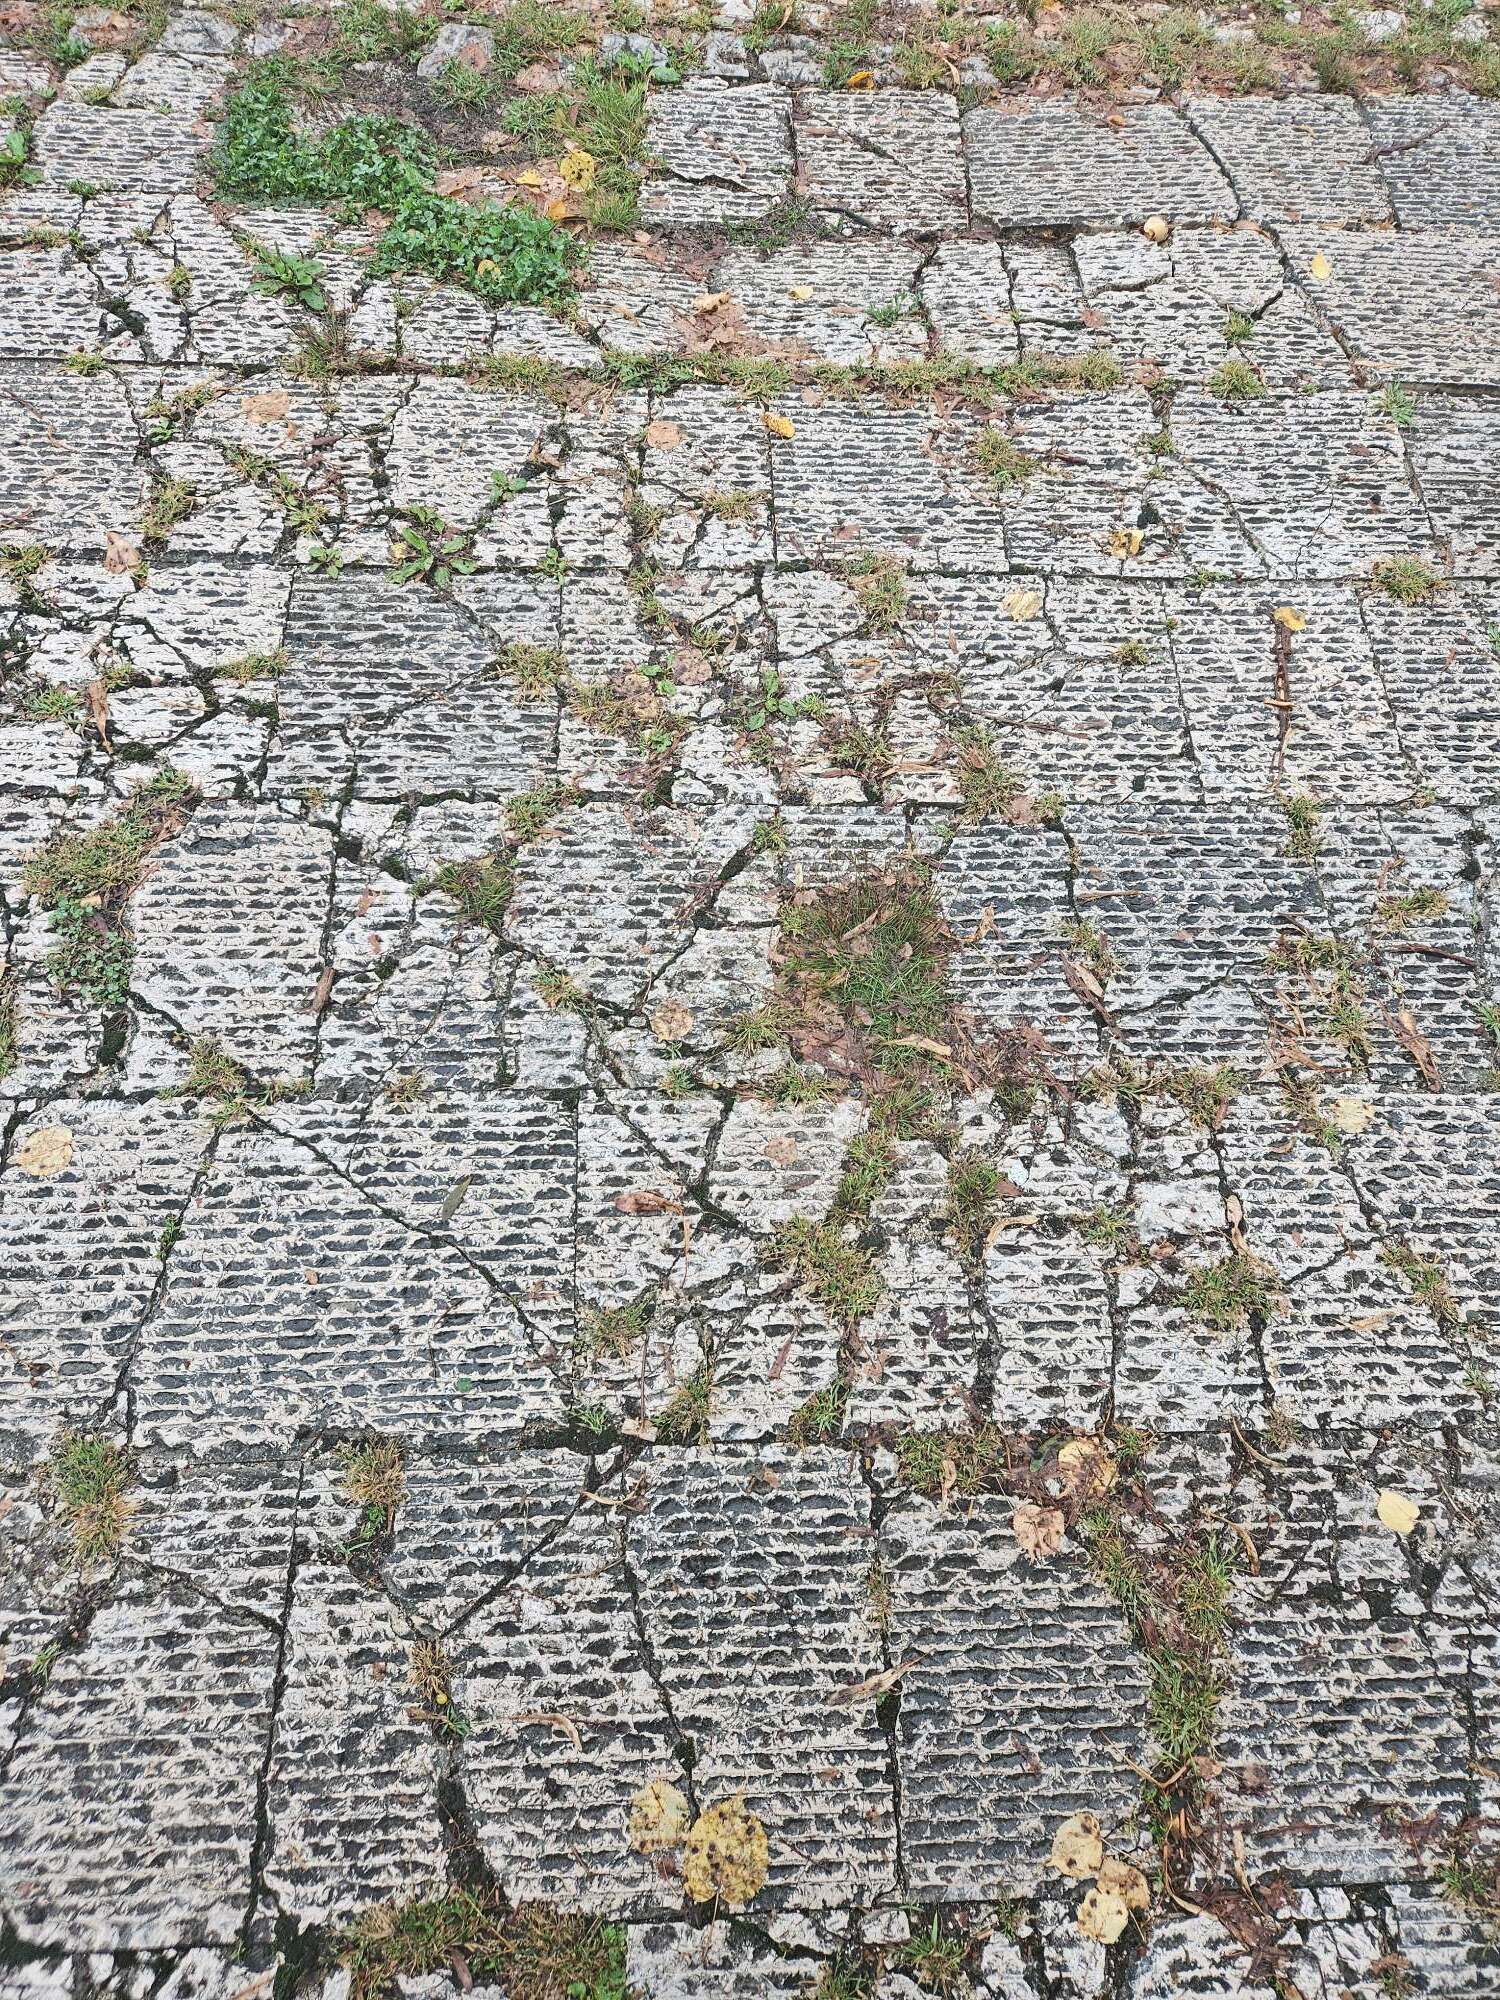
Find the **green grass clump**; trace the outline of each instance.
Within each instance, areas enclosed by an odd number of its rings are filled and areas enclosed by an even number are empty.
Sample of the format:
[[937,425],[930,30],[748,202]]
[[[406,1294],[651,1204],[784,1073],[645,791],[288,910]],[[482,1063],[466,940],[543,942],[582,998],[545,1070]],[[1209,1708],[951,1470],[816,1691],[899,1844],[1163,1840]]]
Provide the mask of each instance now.
[[466,861],[445,863],[437,872],[433,884],[457,904],[463,922],[500,934],[513,887],[513,872],[507,860],[494,855]]
[[1280,1301],[1272,1271],[1259,1260],[1243,1252],[1238,1252],[1192,1273],[1183,1288],[1182,1302],[1192,1317],[1217,1332],[1230,1332],[1253,1319],[1266,1320],[1274,1316]]
[[806,1217],[792,1217],[775,1230],[768,1253],[772,1263],[791,1269],[799,1284],[841,1324],[852,1325],[873,1310],[883,1296],[884,1287],[867,1252],[857,1244],[846,1243],[842,1229],[832,1221],[816,1222]]
[[931,1498],[950,1492],[969,1498],[984,1490],[1002,1490],[1009,1464],[1003,1433],[995,1425],[985,1424],[972,1431],[905,1432],[894,1440],[894,1449],[899,1476],[908,1487]]
[[47,967],[64,990],[80,992],[90,1003],[110,1010],[125,1003],[133,952],[122,912],[153,846],[179,828],[195,789],[183,774],[165,771],[133,795],[125,810],[83,833],[59,835],[26,863],[23,886],[47,909],[54,941]]
[[1442,587],[1443,578],[1418,556],[1404,555],[1382,559],[1375,564],[1372,574],[1375,585],[1387,595],[1399,602],[1408,605],[1424,601]]
[[65,1523],[76,1562],[82,1567],[108,1561],[117,1554],[123,1540],[130,1506],[124,1497],[130,1474],[129,1456],[121,1447],[100,1436],[69,1432],[59,1439],[52,1449],[45,1472],[53,1501]]
[[709,1443],[712,1400],[712,1384],[708,1368],[704,1366],[697,1369],[676,1388],[665,1407],[654,1420],[658,1440],[667,1443],[702,1445]]
[[951,946],[947,926],[929,882],[915,870],[888,877],[871,877],[790,903],[782,913],[783,955],[790,985],[806,1003],[832,1007],[868,1042],[870,1066],[881,1075],[898,1076],[929,1068],[934,1059],[931,1049],[914,1046],[914,1042],[943,1046],[950,1001],[946,965]]

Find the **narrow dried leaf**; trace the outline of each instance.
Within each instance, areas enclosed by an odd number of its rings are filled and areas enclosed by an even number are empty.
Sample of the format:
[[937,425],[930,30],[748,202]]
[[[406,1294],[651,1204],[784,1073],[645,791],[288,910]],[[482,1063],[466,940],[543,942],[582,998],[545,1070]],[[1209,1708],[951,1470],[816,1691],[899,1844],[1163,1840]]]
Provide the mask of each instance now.
[[617,1211],[626,1214],[653,1214],[682,1213],[682,1204],[654,1188],[624,1192],[616,1197],[613,1204]]

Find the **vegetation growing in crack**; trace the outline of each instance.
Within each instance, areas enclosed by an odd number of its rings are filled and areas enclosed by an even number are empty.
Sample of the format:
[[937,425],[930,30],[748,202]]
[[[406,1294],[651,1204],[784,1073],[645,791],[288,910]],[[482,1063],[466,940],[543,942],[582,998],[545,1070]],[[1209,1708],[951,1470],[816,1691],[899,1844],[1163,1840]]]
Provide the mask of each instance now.
[[77,991],[91,1004],[110,1011],[123,1005],[128,991],[133,947],[125,912],[153,850],[185,824],[196,791],[190,779],[168,769],[134,793],[124,809],[84,832],[59,835],[26,863],[23,885],[46,909],[54,941],[47,967],[64,991]]
[[378,1906],[358,1918],[335,1939],[336,1960],[349,1972],[351,2000],[381,2000],[400,1980],[449,1971],[457,1960],[476,1981],[501,1982],[509,2000],[626,2000],[623,1929],[594,1918],[562,1913],[543,1904],[521,1904],[512,1911],[488,1892],[454,1889],[444,1896]]
[[100,1435],[68,1432],[55,1442],[46,1465],[46,1480],[53,1504],[65,1527],[74,1560],[81,1569],[113,1560],[122,1546],[130,1510],[126,1495],[131,1475],[129,1454],[120,1446]]

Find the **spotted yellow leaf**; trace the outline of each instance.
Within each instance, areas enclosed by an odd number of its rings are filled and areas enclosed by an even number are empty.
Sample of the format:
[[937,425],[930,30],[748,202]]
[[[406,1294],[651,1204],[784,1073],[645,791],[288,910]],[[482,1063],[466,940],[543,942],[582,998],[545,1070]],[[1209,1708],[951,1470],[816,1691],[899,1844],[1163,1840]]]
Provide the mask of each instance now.
[[573,147],[563,154],[558,164],[558,171],[565,183],[579,192],[587,192],[594,184],[596,169],[595,157],[582,147]]
[[1081,1811],[1064,1820],[1055,1831],[1049,1857],[1051,1867],[1076,1881],[1095,1877],[1104,1859],[1101,1823],[1091,1811]]
[[789,287],[788,296],[791,300],[798,302],[805,302],[813,297],[815,288],[811,285],[801,284]]
[[536,169],[526,169],[516,176],[518,184],[529,188],[540,189],[545,185],[542,175]]
[[763,415],[764,427],[769,434],[780,439],[792,439],[795,435],[795,425],[791,419],[777,413],[768,412]]
[[1123,1897],[1111,1890],[1094,1888],[1085,1895],[1078,1912],[1077,1928],[1084,1937],[1105,1945],[1114,1943],[1126,1929],[1130,1911]]
[[1274,622],[1290,633],[1302,632],[1306,627],[1307,619],[1304,613],[1289,605],[1284,605],[1276,608],[1273,614]]
[[874,88],[875,79],[873,72],[867,69],[860,69],[853,72],[848,79],[845,87],[849,90],[869,90]]
[[748,1903],[763,1885],[768,1872],[769,1852],[765,1828],[738,1795],[706,1810],[688,1831],[683,1848],[681,1876],[685,1892],[692,1902],[705,1902],[717,1898],[731,1909]]

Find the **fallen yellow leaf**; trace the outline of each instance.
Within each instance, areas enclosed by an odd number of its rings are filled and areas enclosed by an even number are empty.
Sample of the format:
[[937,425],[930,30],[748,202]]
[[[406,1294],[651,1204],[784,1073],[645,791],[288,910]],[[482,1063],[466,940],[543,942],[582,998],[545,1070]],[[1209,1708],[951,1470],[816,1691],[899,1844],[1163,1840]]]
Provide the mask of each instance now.
[[1101,1824],[1096,1815],[1088,1810],[1071,1815],[1058,1827],[1051,1846],[1049,1860],[1052,1867],[1072,1879],[1089,1879],[1096,1875],[1104,1859]]
[[73,1146],[71,1129],[63,1126],[37,1128],[19,1147],[12,1163],[22,1172],[37,1178],[48,1177],[64,1170],[71,1162]]
[[814,296],[814,286],[801,284],[789,288],[788,297],[797,302],[805,302]]
[[681,1872],[685,1893],[694,1902],[707,1902],[718,1896],[728,1907],[743,1906],[763,1887],[768,1872],[769,1850],[764,1826],[747,1808],[741,1794],[706,1810],[688,1832],[684,1846]]
[[688,1831],[692,1816],[689,1802],[679,1789],[667,1780],[658,1778],[651,1781],[632,1797],[628,1827],[629,1844],[637,1853],[650,1854],[678,1846]]
[[1071,1438],[1058,1451],[1058,1467],[1069,1493],[1090,1492],[1101,1494],[1108,1491],[1117,1481],[1117,1466],[1114,1457],[1092,1437]]
[[867,69],[861,69],[853,72],[848,79],[845,87],[849,90],[869,90],[874,88],[875,79],[873,72]]
[[1273,614],[1274,622],[1290,633],[1300,632],[1306,628],[1307,620],[1305,614],[1288,604],[1276,608]]
[[1366,1100],[1350,1096],[1342,1096],[1334,1099],[1329,1109],[1330,1121],[1339,1132],[1350,1135],[1355,1135],[1365,1130],[1373,1123],[1375,1114],[1372,1105]]
[[1015,621],[1024,621],[1036,617],[1041,610],[1043,602],[1042,593],[1037,589],[1021,588],[1008,593],[1002,600],[1002,605],[1009,618]]
[[1098,1872],[1098,1888],[1120,1897],[1129,1908],[1145,1910],[1150,1904],[1150,1889],[1145,1875],[1137,1868],[1112,1856],[1106,1855]]
[[529,188],[540,189],[545,185],[543,177],[536,169],[526,169],[516,176],[518,184]]
[[1086,1893],[1078,1913],[1077,1926],[1082,1936],[1106,1945],[1114,1943],[1126,1928],[1129,1917],[1128,1906],[1122,1897],[1111,1890],[1095,1888]]
[[1310,274],[1317,282],[1323,282],[1331,277],[1333,267],[1327,256],[1321,252],[1317,252],[1312,258],[1310,264]]
[[1125,560],[1141,553],[1144,542],[1144,530],[1136,528],[1117,528],[1111,535],[1109,548],[1112,555]]
[[1142,226],[1142,232],[1152,243],[1163,244],[1168,240],[1171,232],[1170,224],[1165,216],[1157,214],[1148,218]]
[[1420,1508],[1405,1495],[1393,1489],[1383,1489],[1377,1499],[1377,1515],[1381,1522],[1399,1535],[1406,1536],[1412,1532],[1420,1517]]
[[791,419],[773,412],[766,412],[763,416],[763,423],[767,432],[780,439],[792,439],[795,435],[795,425]]
[[596,170],[595,157],[584,148],[574,146],[559,159],[558,171],[564,181],[578,192],[587,192],[594,185]]

